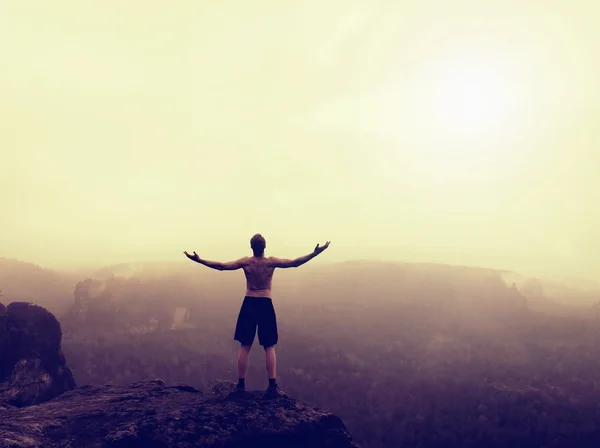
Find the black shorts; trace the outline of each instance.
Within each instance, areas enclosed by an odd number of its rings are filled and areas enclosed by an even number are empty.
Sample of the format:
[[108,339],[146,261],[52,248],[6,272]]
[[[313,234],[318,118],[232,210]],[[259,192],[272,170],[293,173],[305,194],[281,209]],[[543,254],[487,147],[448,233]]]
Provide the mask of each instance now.
[[278,336],[276,316],[271,298],[259,297],[250,297],[246,296],[243,301],[238,317],[235,331],[234,340],[238,341],[243,345],[251,346],[254,340],[258,326],[258,335],[260,346],[269,347],[277,344]]

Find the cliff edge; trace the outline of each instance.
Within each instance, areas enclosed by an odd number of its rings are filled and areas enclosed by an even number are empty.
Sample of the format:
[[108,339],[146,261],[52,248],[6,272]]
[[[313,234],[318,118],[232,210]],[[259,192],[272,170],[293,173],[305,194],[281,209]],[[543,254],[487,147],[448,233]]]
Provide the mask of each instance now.
[[226,387],[215,388],[214,393],[203,393],[189,386],[175,385],[170,387],[160,380],[135,383],[127,387],[105,386],[83,386],[42,404],[28,407],[0,410],[0,448],[48,448],[87,447],[104,448],[129,447],[133,448],[202,447],[238,448],[247,447],[276,448],[357,448],[341,420],[333,414],[309,407],[291,398],[264,399],[263,392],[249,392],[245,397],[231,398]]

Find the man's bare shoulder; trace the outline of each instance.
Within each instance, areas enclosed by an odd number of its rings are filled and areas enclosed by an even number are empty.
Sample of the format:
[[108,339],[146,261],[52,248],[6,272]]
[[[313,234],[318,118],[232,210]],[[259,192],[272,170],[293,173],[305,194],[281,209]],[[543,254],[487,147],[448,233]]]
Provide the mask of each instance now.
[[277,257],[269,257],[269,266],[273,268],[282,268],[289,267],[293,262],[293,260],[286,259]]

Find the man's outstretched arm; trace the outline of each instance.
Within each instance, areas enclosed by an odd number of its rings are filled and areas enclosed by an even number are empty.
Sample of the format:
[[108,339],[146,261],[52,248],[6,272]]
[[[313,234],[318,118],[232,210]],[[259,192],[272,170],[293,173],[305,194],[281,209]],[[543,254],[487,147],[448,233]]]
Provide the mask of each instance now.
[[200,258],[194,251],[192,256],[184,250],[184,254],[191,260],[208,267],[213,269],[222,271],[225,270],[236,270],[244,267],[247,259],[245,258],[230,262],[217,262],[205,260]]
[[321,253],[329,247],[330,242],[329,241],[323,246],[317,245],[312,253],[295,259],[281,259],[273,257],[270,257],[271,265],[276,268],[291,268],[298,267],[306,263]]

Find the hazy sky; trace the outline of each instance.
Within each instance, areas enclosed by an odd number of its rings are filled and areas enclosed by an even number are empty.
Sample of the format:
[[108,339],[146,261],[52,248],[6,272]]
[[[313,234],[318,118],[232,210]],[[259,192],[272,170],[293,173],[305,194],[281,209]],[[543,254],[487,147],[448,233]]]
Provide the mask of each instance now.
[[600,5],[597,1],[386,0],[220,1],[80,0],[0,0],[0,254],[49,266],[104,265],[123,261],[182,258],[182,250],[194,250],[208,259],[233,259],[245,254],[251,234],[264,233],[270,253],[285,256],[302,255],[329,238],[333,244],[324,259],[372,258],[469,264],[508,268],[526,272],[593,276],[600,274],[600,63]]

